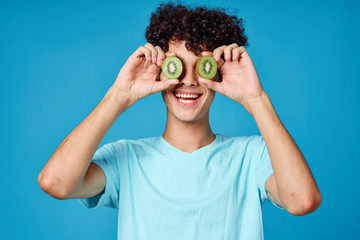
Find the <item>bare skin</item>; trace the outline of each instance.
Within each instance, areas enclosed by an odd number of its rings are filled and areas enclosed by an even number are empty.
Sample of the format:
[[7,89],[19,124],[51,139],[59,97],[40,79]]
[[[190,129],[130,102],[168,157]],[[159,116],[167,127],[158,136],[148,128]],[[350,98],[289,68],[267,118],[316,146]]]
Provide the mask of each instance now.
[[[226,96],[242,105],[254,118],[266,144],[274,171],[274,174],[269,177],[265,185],[266,190],[271,200],[283,207],[289,212],[294,215],[304,215],[315,211],[321,203],[321,195],[315,180],[300,150],[278,117],[272,105],[269,97],[264,90],[262,86],[254,65],[245,48],[236,44],[232,44],[228,46],[222,46],[207,54],[212,54],[217,61],[223,78],[222,82],[211,81],[200,78],[199,81],[203,83],[209,88],[221,94]],[[220,57],[222,54],[225,59],[225,63]]]
[[[169,44],[169,49],[166,55],[167,56],[175,55],[181,59],[183,63],[184,71],[178,80],[180,81],[178,85],[174,85],[162,92],[162,96],[167,108],[167,121],[163,137],[165,140],[177,148],[185,152],[192,152],[209,144],[216,139],[210,127],[209,120],[209,109],[215,96],[215,92],[198,81],[199,76],[195,69],[197,61],[200,57],[189,51],[185,47],[184,42]],[[191,107],[183,107],[179,105],[173,93],[175,91],[179,91],[187,93],[196,92],[202,94],[195,106]],[[160,78],[161,82],[166,80],[165,76],[161,73]]]
[[[117,117],[135,102],[151,94],[161,91],[167,110],[167,121],[163,137],[168,142],[184,152],[192,152],[205,146],[214,141],[215,137],[211,130],[209,122],[209,110],[216,92],[228,97],[242,105],[254,118],[267,146],[274,172],[268,179],[265,186],[269,196],[276,203],[295,215],[303,215],[313,211],[321,204],[321,197],[318,187],[302,154],[296,144],[279,119],[268,96],[262,87],[253,63],[244,47],[240,47],[236,44],[218,47],[212,52],[204,52],[200,55],[213,55],[217,62],[222,75],[222,82],[203,79],[196,73],[195,68],[197,61],[200,57],[186,50],[184,41],[169,44],[169,51],[165,54],[160,47],[147,44],[138,48],[129,58],[121,70],[114,84],[104,98],[89,116],[73,130],[56,150],[47,163],[39,176],[39,185],[48,193],[56,198],[63,199],[95,196],[105,188],[105,177],[101,169],[95,164],[91,163],[92,157],[103,137]],[[176,55],[184,62],[184,73],[177,79],[168,80],[161,72],[160,81],[156,81],[164,57]],[[184,106],[178,103],[175,93],[192,93],[201,94],[195,105]],[[221,54],[225,57],[225,61],[220,58]]]
[[[38,176],[38,183],[45,192],[57,199],[82,198],[94,196],[99,193],[104,189],[106,183],[106,179],[104,174],[100,167],[91,162],[93,156],[101,141],[106,133],[117,118],[128,108],[137,101],[142,98],[168,88],[172,85],[179,83],[179,80],[155,81],[164,58],[158,58],[153,48],[148,49],[149,43],[144,46],[140,46],[128,59],[120,71],[115,82],[98,105],[62,142],[52,155]],[[152,57],[156,57],[154,63]]]

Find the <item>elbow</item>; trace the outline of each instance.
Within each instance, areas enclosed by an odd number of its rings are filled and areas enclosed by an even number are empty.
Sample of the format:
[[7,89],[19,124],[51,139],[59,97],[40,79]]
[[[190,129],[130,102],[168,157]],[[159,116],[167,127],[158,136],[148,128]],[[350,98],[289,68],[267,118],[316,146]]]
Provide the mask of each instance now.
[[302,200],[301,204],[298,204],[298,205],[291,208],[289,208],[289,212],[293,215],[298,216],[303,216],[313,212],[319,207],[322,201],[322,198],[320,192],[319,193],[313,196],[305,198],[306,199]]
[[49,178],[45,178],[41,172],[38,177],[38,183],[42,190],[49,195],[54,198],[60,200],[64,200],[69,199],[68,196],[68,192],[63,190],[64,189],[60,188],[61,184],[59,184],[59,181],[50,180]]

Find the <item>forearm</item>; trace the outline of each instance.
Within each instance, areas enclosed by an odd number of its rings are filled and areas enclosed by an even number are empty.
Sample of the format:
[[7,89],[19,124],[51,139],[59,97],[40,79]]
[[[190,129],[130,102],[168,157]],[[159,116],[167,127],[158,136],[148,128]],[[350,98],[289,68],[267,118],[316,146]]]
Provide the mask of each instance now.
[[40,185],[46,192],[59,196],[64,196],[69,192],[78,187],[82,180],[88,168],[93,156],[101,141],[118,116],[128,108],[132,103],[125,94],[121,94],[116,88],[111,87],[104,97],[91,113],[68,135],[58,147],[50,158],[41,172],[38,179]]
[[296,209],[316,204],[315,202],[320,201],[321,196],[318,187],[309,167],[304,157],[295,142],[282,123],[276,113],[267,94],[265,92],[259,98],[250,102],[248,106],[250,114],[253,116],[264,140],[268,150],[274,172],[275,177],[279,192],[280,199],[288,209]]

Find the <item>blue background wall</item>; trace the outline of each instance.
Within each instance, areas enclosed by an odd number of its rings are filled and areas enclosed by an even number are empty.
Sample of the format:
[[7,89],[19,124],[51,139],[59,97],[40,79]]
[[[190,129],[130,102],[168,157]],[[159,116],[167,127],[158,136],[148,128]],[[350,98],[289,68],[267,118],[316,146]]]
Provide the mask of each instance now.
[[[82,207],[77,200],[59,201],[45,194],[38,185],[37,176],[53,152],[61,142],[94,108],[115,80],[118,72],[130,54],[146,43],[144,35],[151,13],[161,1],[0,1],[0,42],[1,172],[0,239],[116,239],[117,213],[114,209],[104,208],[89,210]],[[360,196],[359,185],[359,125],[360,103],[359,94],[359,22],[360,4],[355,1],[223,1],[220,6],[215,0],[191,2],[231,8],[229,12],[245,18],[245,28],[250,43],[248,51],[254,62],[265,90],[269,95],[278,114],[304,154],[321,190],[323,201],[317,212],[301,217],[296,217],[267,203],[263,212],[265,239],[353,239],[360,234],[357,220],[360,213],[357,202]],[[159,93],[138,101],[118,119],[106,135],[101,144],[125,138],[134,139],[144,137],[158,136],[163,133],[166,117],[165,106]],[[214,132],[235,136],[259,134],[255,121],[240,105],[217,93],[211,109],[211,124]]]

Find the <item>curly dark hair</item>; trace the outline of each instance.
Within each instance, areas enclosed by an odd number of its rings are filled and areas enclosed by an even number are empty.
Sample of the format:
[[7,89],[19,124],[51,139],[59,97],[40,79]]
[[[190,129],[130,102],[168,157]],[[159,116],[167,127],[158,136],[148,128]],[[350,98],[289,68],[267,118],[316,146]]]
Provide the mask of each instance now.
[[150,23],[146,30],[146,35],[147,41],[155,46],[158,46],[162,48],[164,52],[168,52],[168,45],[170,41],[178,42],[177,41],[185,40],[185,46],[188,51],[192,51],[197,55],[203,51],[211,51],[220,46],[236,43],[240,46],[248,46],[247,39],[244,33],[245,29],[243,27],[243,19],[227,14],[224,9],[211,9],[203,7],[197,7],[193,9],[180,4],[176,5],[172,3],[163,3],[151,14]]

